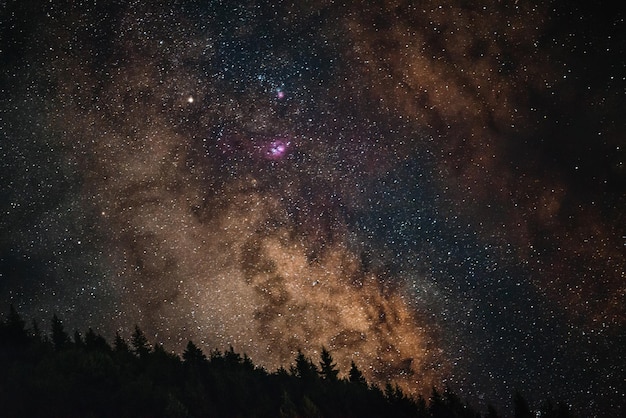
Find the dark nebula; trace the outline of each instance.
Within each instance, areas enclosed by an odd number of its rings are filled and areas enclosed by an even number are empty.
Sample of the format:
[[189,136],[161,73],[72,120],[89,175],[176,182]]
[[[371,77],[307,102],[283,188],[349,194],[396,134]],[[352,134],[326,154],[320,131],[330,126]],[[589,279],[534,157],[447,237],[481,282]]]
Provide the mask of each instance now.
[[311,356],[327,346],[345,374],[353,359],[373,383],[393,380],[411,393],[427,393],[432,385],[448,385],[479,407],[491,402],[504,410],[517,388],[535,403],[548,395],[566,401],[584,416],[616,416],[626,411],[626,278],[626,24],[619,10],[584,2],[465,1],[291,2],[253,1],[237,5],[220,1],[128,2],[0,0],[0,307],[12,304],[26,317],[46,321],[56,312],[70,328],[95,327],[108,336],[138,323],[152,339],[179,353],[190,338],[205,349],[232,347],[270,369],[290,365],[299,349]]

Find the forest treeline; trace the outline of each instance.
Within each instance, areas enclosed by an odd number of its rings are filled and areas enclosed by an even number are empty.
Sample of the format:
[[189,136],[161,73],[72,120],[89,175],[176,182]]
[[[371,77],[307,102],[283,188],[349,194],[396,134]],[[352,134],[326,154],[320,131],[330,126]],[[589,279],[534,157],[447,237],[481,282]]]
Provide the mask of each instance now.
[[[314,361],[299,351],[291,368],[270,372],[253,364],[249,357],[235,352],[232,347],[223,352],[213,351],[208,356],[190,340],[181,356],[169,352],[160,344],[151,345],[142,330],[136,325],[128,341],[117,333],[112,343],[90,328],[84,333],[74,332],[71,336],[55,314],[52,319],[49,332],[43,332],[35,321],[30,328],[12,306],[0,325],[0,415],[4,417],[318,417],[351,417],[494,418],[500,416],[491,406],[482,414],[464,402],[448,388],[442,389],[433,388],[428,399],[408,397],[399,387],[389,384],[381,388],[366,381],[354,361],[346,377],[342,378],[330,352],[322,347],[320,358]],[[541,417],[573,417],[566,405],[546,403],[540,408]],[[528,418],[536,416],[522,396],[515,393],[513,414],[517,418]]]

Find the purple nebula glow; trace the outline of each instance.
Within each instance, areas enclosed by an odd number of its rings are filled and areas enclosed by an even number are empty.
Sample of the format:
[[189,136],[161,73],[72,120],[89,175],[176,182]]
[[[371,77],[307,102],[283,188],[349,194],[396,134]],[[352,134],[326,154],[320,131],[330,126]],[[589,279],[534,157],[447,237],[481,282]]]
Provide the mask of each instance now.
[[274,160],[278,160],[285,156],[290,146],[290,142],[282,139],[274,139],[265,147],[264,152],[264,156],[269,159]]

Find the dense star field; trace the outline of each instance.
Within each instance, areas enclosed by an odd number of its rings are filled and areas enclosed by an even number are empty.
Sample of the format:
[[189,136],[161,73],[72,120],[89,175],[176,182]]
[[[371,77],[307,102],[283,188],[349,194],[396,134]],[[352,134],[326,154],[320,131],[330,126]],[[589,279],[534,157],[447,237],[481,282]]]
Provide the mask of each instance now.
[[625,410],[626,396],[626,258],[626,24],[619,10],[581,2],[477,1],[278,2],[172,1],[20,1],[0,1],[0,310],[13,304],[24,317],[46,322],[56,312],[69,330],[91,326],[107,335],[131,333],[130,324],[138,323],[150,338],[179,353],[190,338],[204,349],[232,347],[270,370],[292,363],[298,349],[313,357],[328,347],[344,374],[353,359],[371,382],[394,381],[413,395],[446,384],[474,404],[507,407],[516,388],[534,403],[548,396],[566,401],[583,414],[609,415]]

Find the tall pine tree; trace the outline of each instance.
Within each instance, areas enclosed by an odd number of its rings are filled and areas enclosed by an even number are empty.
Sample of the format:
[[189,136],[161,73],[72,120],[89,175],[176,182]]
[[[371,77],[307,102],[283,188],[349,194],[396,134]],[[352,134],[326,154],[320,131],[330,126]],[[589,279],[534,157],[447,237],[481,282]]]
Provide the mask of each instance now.
[[329,381],[337,381],[338,379],[337,377],[339,372],[333,360],[332,356],[326,348],[322,347],[320,358],[320,369],[319,374],[325,379]]
[[68,347],[70,343],[70,339],[69,336],[65,330],[61,321],[56,314],[53,314],[52,323],[52,341],[56,350],[61,350]]
[[351,367],[349,371],[349,381],[356,384],[363,385],[367,385],[366,379],[364,377],[361,371],[359,370],[354,361],[351,362]]
[[146,358],[150,352],[150,346],[147,339],[145,335],[138,325],[135,325],[135,329],[132,335],[131,340],[132,347],[134,352],[138,357],[142,359]]

